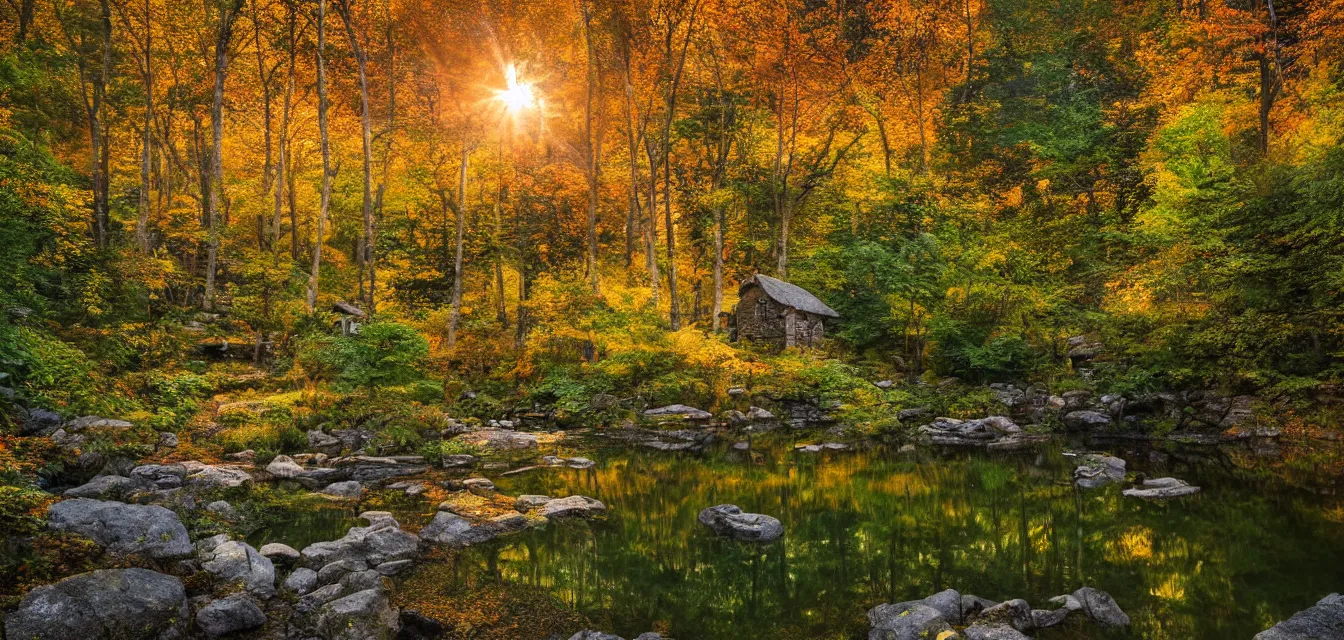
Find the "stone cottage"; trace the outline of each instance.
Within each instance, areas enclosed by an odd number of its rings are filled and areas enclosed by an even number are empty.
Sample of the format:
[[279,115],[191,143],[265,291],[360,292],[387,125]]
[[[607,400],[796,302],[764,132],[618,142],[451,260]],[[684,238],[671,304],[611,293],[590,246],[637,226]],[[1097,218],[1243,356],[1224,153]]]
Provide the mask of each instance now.
[[739,288],[739,301],[732,319],[735,326],[734,337],[738,339],[774,344],[781,347],[805,347],[817,345],[824,336],[825,324],[828,319],[838,318],[839,314],[807,291],[795,285],[768,276],[757,274],[744,281]]

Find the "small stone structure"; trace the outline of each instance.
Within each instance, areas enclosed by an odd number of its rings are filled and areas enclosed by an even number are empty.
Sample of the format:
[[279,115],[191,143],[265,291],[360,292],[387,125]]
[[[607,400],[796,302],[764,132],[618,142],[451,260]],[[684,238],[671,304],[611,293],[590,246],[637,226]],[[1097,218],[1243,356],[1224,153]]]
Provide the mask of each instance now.
[[807,291],[797,286],[772,277],[757,274],[744,281],[739,288],[739,302],[735,310],[735,338],[772,344],[782,347],[807,347],[816,345],[824,338],[826,320],[840,317],[838,313]]

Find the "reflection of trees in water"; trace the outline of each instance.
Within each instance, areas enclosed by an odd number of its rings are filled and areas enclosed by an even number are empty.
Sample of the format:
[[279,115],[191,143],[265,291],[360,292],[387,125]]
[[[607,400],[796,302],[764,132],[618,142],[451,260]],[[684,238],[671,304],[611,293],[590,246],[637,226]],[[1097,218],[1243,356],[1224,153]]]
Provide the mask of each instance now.
[[[1134,637],[1179,638],[1247,637],[1344,584],[1337,540],[1342,527],[1321,518],[1323,498],[1279,487],[1269,475],[1219,464],[1182,463],[1181,472],[1207,489],[1194,499],[1164,504],[1123,499],[1117,485],[1081,493],[1069,481],[1072,465],[1058,450],[994,457],[959,452],[916,460],[873,451],[806,457],[775,449],[758,466],[728,452],[702,457],[615,451],[593,470],[543,472],[502,482],[511,493],[587,494],[605,501],[611,509],[604,521],[563,521],[465,553],[461,562],[478,576],[543,587],[606,628],[629,634],[661,626],[679,638],[829,637],[863,635],[866,610],[877,603],[918,598],[949,587],[995,599],[1022,597],[1037,605],[1086,584],[1110,591],[1134,618]],[[772,545],[755,546],[714,538],[695,522],[699,509],[722,502],[777,516],[786,524],[786,538]],[[1082,625],[1054,633],[1053,637],[1102,637],[1096,628]]]

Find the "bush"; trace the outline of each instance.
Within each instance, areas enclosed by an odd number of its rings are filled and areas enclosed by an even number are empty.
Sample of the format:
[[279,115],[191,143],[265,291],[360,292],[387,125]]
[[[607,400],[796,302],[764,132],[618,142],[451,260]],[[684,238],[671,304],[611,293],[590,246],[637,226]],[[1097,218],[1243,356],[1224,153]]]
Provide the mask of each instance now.
[[357,335],[336,337],[326,336],[308,339],[301,347],[298,358],[305,369],[316,377],[333,380],[344,390],[406,384],[423,378],[423,367],[429,351],[428,341],[411,326],[394,322],[383,321],[365,324]]

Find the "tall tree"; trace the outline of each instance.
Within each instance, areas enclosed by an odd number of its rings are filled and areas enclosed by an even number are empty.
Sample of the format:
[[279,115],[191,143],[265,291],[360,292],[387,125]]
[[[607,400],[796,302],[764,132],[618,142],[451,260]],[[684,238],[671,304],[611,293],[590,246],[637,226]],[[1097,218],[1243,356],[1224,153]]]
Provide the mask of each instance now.
[[203,308],[208,311],[213,310],[216,293],[216,283],[220,237],[221,203],[223,199],[223,140],[224,136],[223,105],[225,83],[227,72],[229,49],[236,20],[243,6],[243,0],[225,0],[220,4],[214,54],[214,84],[211,108],[211,125],[210,178],[208,192],[203,200],[206,208],[205,217],[207,228],[207,256],[205,289]]
[[325,232],[325,226],[329,211],[333,173],[331,162],[328,116],[329,105],[327,84],[325,42],[325,22],[327,11],[327,0],[318,0],[318,7],[316,24],[317,40],[316,56],[319,134],[322,160],[322,177],[320,199],[312,257],[312,265],[308,281],[307,298],[307,307],[310,314],[315,313],[320,283],[321,258]]

